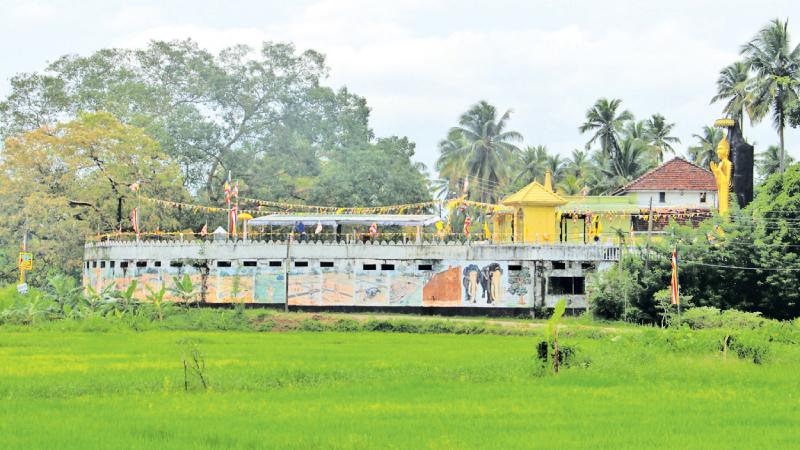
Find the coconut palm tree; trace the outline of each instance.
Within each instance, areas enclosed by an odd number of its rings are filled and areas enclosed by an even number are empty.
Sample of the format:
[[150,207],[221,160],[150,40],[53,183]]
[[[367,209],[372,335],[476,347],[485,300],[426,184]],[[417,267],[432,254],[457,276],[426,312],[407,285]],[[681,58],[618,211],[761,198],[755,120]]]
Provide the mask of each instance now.
[[693,137],[697,139],[697,145],[688,147],[689,157],[694,163],[702,167],[708,168],[711,161],[717,161],[716,149],[723,136],[723,130],[710,126],[704,126],[702,130],[701,134],[693,134]]
[[783,173],[785,166],[785,154],[784,131],[787,119],[787,111],[790,104],[798,99],[798,86],[800,82],[800,45],[792,47],[788,30],[788,20],[781,22],[779,18],[774,20],[761,29],[753,39],[742,47],[741,53],[756,75],[753,88],[751,111],[751,119],[759,121],[771,112],[774,126],[778,132],[779,138],[780,157],[779,171]]
[[596,141],[600,141],[600,149],[603,155],[609,158],[612,164],[616,164],[616,161],[619,157],[619,134],[626,122],[633,119],[633,115],[627,109],[617,113],[622,100],[601,98],[586,112],[586,121],[578,129],[581,133],[594,132],[591,139],[586,144],[587,151]]
[[568,175],[572,175],[578,179],[584,181],[588,178],[589,173],[592,168],[588,153],[586,150],[574,149],[566,164],[565,170]]
[[563,179],[565,166],[566,166],[566,161],[561,159],[561,155],[558,154],[554,155],[548,155],[546,163],[546,170],[551,171],[551,177],[552,187],[555,187]]
[[514,180],[514,185],[520,187],[528,184],[535,179],[542,180],[547,169],[548,152],[546,146],[540,145],[536,146],[527,146],[520,154],[518,163],[520,167]]
[[581,179],[570,173],[566,173],[557,185],[557,191],[564,195],[572,196],[576,196],[580,194],[583,188],[583,183]]
[[655,166],[656,162],[649,153],[649,149],[647,144],[638,139],[626,137],[619,142],[619,154],[616,161],[608,163],[602,169],[603,174],[612,181],[613,186],[616,188],[620,187],[634,180]]
[[631,120],[626,122],[624,126],[622,131],[622,135],[627,138],[646,140],[647,134],[647,125],[645,121],[641,120]]
[[451,198],[460,195],[461,188],[467,175],[466,166],[466,159],[463,150],[466,144],[460,133],[454,132],[450,132],[446,138],[438,143],[440,154],[435,164],[435,168],[439,174],[440,179],[435,188],[437,196],[441,198]]
[[752,98],[751,93],[752,81],[750,77],[750,65],[744,61],[739,61],[725,67],[720,73],[717,83],[717,94],[711,100],[711,104],[721,101],[725,102],[723,112],[738,123],[743,133],[744,130],[744,112],[749,110]]
[[[757,154],[756,161],[756,166],[759,178],[763,179],[779,171],[780,165],[780,148],[775,145],[770,145],[766,150]],[[789,155],[785,155],[785,164],[788,166],[792,164],[795,160]]]
[[600,141],[601,149],[604,154],[616,158],[619,147],[618,144],[619,137],[619,133],[622,129],[626,121],[633,120],[633,116],[629,111],[625,110],[618,112],[621,103],[621,99],[612,99],[600,98],[586,113],[586,120],[579,128],[580,133],[595,132],[585,146],[588,150],[596,141]]
[[658,162],[664,161],[664,153],[669,153],[674,154],[675,150],[671,144],[680,144],[680,139],[671,135],[675,126],[675,123],[668,123],[663,115],[657,113],[653,115],[646,122],[645,142],[652,148]]
[[492,203],[497,200],[500,186],[508,182],[509,175],[506,170],[514,155],[521,151],[514,143],[522,141],[522,136],[518,131],[507,130],[508,123],[511,113],[511,109],[506,111],[498,117],[496,108],[485,101],[481,101],[472,107],[459,118],[459,126],[453,128],[449,131],[458,135],[463,139],[462,146],[457,153],[462,156],[466,165],[466,175],[471,179],[478,180],[474,187],[470,189],[472,198],[484,202]]

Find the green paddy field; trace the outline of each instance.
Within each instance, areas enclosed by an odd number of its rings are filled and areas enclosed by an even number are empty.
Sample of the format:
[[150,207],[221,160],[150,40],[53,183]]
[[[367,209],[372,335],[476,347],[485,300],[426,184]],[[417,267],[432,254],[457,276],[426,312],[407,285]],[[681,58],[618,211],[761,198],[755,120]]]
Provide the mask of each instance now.
[[[536,371],[535,336],[421,334],[370,332],[259,332],[115,331],[102,332],[0,329],[0,449],[97,449],[422,448],[797,448],[800,436],[800,350],[793,344],[771,343],[769,360],[762,364],[723,355],[705,344],[691,344],[716,337],[688,332],[678,339],[661,339],[659,330],[629,327],[617,329],[583,327],[571,334],[568,325],[562,332],[562,342],[578,349],[574,364],[556,376]],[[196,378],[189,377],[189,391],[185,390],[183,363],[188,338],[204,356],[209,389],[204,390]]]

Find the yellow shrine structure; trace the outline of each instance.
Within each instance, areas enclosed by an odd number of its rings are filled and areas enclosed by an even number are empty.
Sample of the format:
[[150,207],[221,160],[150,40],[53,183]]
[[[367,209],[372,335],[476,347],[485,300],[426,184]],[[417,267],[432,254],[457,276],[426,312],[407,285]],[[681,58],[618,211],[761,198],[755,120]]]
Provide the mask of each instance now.
[[[677,158],[649,172],[630,184],[644,185],[644,189],[621,190],[613,195],[595,196],[565,196],[554,191],[550,172],[546,174],[544,184],[535,181],[498,202],[505,208],[495,211],[491,216],[492,226],[491,241],[498,243],[520,243],[543,244],[570,243],[618,243],[622,240],[635,243],[637,235],[658,234],[672,219],[681,223],[697,223],[712,214],[716,192],[712,174],[707,170]],[[713,173],[725,172],[726,155],[719,155],[723,162]],[[721,200],[717,210],[725,214],[727,202]],[[716,184],[726,188],[729,177],[720,181],[719,176]],[[721,188],[723,195],[727,197],[727,192]]]
[[555,220],[556,207],[567,204],[567,200],[555,192],[552,187],[551,175],[548,171],[543,185],[534,181],[515,193],[502,200],[500,204],[513,208],[513,212],[497,214],[494,215],[494,226],[496,241],[504,242],[543,242],[552,243],[558,239]]

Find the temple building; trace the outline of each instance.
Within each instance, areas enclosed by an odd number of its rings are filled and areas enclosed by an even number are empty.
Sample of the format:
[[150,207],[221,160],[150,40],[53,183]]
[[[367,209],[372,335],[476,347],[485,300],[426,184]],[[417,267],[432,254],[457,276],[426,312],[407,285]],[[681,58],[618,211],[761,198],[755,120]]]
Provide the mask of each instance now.
[[[554,191],[549,173],[542,183],[535,181],[500,201],[500,205],[488,205],[471,234],[467,224],[464,233],[442,227],[443,217],[436,214],[274,214],[248,219],[242,235],[217,233],[210,239],[198,239],[194,236],[135,240],[112,236],[104,240],[86,243],[84,258],[84,286],[98,291],[108,287],[123,289],[137,281],[136,295],[144,299],[150,289],[173,286],[174,280],[188,276],[196,288],[197,299],[207,304],[240,302],[300,309],[380,309],[417,311],[439,309],[462,312],[494,310],[514,314],[529,314],[537,308],[551,307],[563,297],[572,309],[586,308],[586,276],[607,269],[619,260],[621,246],[632,242],[641,233],[657,233],[671,220],[682,222],[707,218],[716,206],[716,186],[712,173],[677,157],[641,176],[610,196],[564,196]],[[400,230],[396,233],[377,233],[385,229]],[[318,233],[320,229],[334,230],[332,234]]]

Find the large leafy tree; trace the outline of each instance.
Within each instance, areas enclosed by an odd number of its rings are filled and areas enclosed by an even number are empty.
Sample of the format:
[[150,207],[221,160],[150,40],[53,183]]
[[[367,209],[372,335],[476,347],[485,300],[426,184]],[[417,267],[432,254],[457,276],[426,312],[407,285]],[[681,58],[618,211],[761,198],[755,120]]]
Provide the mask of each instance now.
[[800,317],[800,292],[797,288],[800,282],[800,230],[794,221],[800,212],[800,164],[792,164],[785,172],[772,174],[760,187],[755,199],[748,208],[752,218],[754,250],[754,266],[769,269],[759,272],[759,295],[753,299],[753,309],[759,310],[770,316],[783,319]]
[[[508,130],[508,124],[511,114],[511,109],[500,115],[494,106],[485,101],[480,101],[459,117],[459,126],[451,128],[449,135],[458,136],[463,144],[458,150],[447,155],[448,159],[464,160],[464,177],[470,179],[470,198],[484,202],[496,202],[503,185],[509,181],[510,175],[507,169],[515,154],[520,151],[516,144],[522,141],[522,136],[518,131]],[[441,154],[437,165],[450,164],[442,160]]]
[[667,122],[664,116],[660,114],[654,114],[646,122],[645,140],[652,149],[658,162],[663,161],[665,153],[669,153],[674,154],[675,152],[673,145],[680,143],[680,139],[672,135],[675,125],[676,124]]
[[[110,113],[85,113],[72,122],[41,128],[6,139],[0,171],[0,243],[4,257],[0,263],[1,277],[8,279],[13,271],[14,251],[24,229],[29,231],[31,246],[43,269],[35,272],[35,276],[64,271],[75,274],[80,268],[83,239],[90,234],[131,229],[128,219],[130,211],[137,204],[136,195],[129,187],[140,185],[140,194],[157,198],[183,199],[188,195],[183,187],[179,167],[160,151],[158,144],[141,129],[120,123]],[[143,204],[141,219],[143,228],[152,230],[160,226],[164,228],[177,226],[179,210]]]
[[381,205],[424,202],[430,200],[431,196],[427,188],[427,181],[421,167],[411,160],[416,146],[406,138],[392,137],[379,139],[373,144],[344,150],[339,152],[323,165],[322,173],[318,182],[309,192],[308,203],[335,206],[377,206]]
[[739,61],[725,67],[720,73],[717,83],[717,94],[711,99],[711,103],[724,102],[723,112],[729,117],[734,119],[739,125],[742,131],[744,131],[744,120],[745,112],[749,112],[751,107],[752,99],[751,89],[752,81],[750,77],[750,65],[744,61]]
[[716,150],[719,143],[722,139],[724,135],[723,131],[712,126],[704,126],[700,134],[693,134],[693,137],[697,140],[697,144],[688,148],[689,156],[693,163],[705,168],[709,167],[710,162],[717,161]]
[[741,53],[756,75],[752,92],[751,119],[759,121],[768,114],[772,115],[773,124],[779,135],[780,159],[779,171],[783,172],[785,165],[785,153],[784,130],[787,123],[789,108],[798,98],[798,84],[800,84],[800,45],[792,46],[788,29],[788,20],[784,21],[774,19],[757,33],[753,39],[742,47]]
[[0,104],[0,133],[9,136],[74,117],[82,111],[110,111],[124,123],[144,128],[181,167],[187,186],[194,190],[201,190],[206,200],[218,200],[222,179],[232,170],[254,194],[276,199],[298,197],[308,183],[306,178],[319,174],[319,158],[348,147],[364,145],[372,138],[365,100],[343,89],[336,92],[320,84],[327,72],[323,55],[311,50],[298,53],[291,44],[264,43],[259,50],[237,45],[213,54],[187,40],[170,42],[155,41],[140,50],[104,49],[88,56],[69,55],[58,59],[40,73],[19,74],[11,80],[11,93]]

